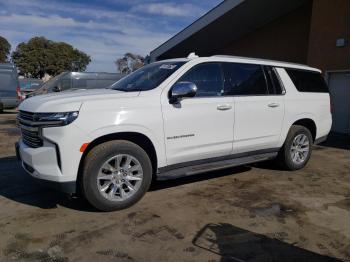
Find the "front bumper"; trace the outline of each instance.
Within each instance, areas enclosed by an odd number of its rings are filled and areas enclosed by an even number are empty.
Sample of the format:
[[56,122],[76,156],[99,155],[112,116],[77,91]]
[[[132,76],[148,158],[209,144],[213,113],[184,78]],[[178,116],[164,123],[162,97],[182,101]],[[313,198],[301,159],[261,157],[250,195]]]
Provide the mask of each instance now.
[[22,162],[22,166],[26,172],[41,183],[59,191],[71,194],[76,192],[76,181],[64,181],[58,162],[56,150],[54,145],[47,144],[46,146],[38,148],[31,148],[26,146],[21,140],[15,144],[17,158]]

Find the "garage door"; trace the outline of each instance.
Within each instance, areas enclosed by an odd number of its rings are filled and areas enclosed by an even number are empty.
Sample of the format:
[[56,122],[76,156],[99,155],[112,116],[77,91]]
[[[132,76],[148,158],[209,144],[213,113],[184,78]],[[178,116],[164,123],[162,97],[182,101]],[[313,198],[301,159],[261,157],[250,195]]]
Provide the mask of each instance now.
[[333,122],[332,131],[340,133],[345,133],[350,134],[350,72],[346,73],[334,73],[330,74],[329,83],[330,93],[332,98],[333,104]]

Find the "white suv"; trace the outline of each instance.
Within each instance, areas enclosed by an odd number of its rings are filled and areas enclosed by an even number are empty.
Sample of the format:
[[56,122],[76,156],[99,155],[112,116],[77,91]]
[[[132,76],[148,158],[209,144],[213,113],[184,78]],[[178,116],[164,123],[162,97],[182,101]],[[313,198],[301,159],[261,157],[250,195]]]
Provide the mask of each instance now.
[[16,147],[24,169],[34,177],[68,193],[81,192],[92,205],[101,210],[116,210],[128,207],[137,202],[147,192],[152,180],[192,174],[277,158],[286,169],[295,170],[304,167],[310,158],[312,145],[326,139],[331,127],[330,99],[327,87],[319,70],[301,65],[256,59],[224,56],[198,57],[192,55],[187,58],[167,60],[149,64],[117,82],[107,89],[75,91],[44,95],[27,99],[20,105],[18,119],[22,136]]

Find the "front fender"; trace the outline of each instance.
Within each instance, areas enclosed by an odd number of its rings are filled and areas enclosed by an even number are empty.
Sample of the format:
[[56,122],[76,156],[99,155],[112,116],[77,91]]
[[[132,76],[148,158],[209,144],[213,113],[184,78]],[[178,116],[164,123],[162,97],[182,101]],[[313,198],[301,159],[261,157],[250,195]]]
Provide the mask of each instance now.
[[108,135],[120,133],[125,132],[130,132],[139,133],[149,138],[149,139],[153,144],[157,155],[158,165],[159,167],[167,165],[166,164],[166,160],[165,153],[164,144],[162,139],[157,137],[157,135],[153,133],[150,129],[144,126],[135,124],[122,124],[118,125],[112,125],[101,128],[95,130],[89,134],[88,135],[91,139],[90,143],[91,142],[101,137]]

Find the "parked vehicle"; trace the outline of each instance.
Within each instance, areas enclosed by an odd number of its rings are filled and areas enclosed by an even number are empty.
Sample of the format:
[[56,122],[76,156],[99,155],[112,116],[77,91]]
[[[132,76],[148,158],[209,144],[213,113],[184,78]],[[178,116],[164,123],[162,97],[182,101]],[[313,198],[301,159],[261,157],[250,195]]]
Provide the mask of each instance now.
[[23,100],[33,92],[37,90],[43,85],[43,81],[41,79],[29,78],[21,78],[23,79],[19,79],[20,92],[21,96],[21,100]]
[[68,90],[85,89],[93,89],[104,88],[109,86],[116,82],[124,76],[117,73],[104,73],[82,72],[64,72],[46,82],[41,88],[34,92],[31,96],[55,92],[59,92]]
[[122,79],[107,89],[79,91],[36,97],[26,100],[20,105],[18,119],[23,134],[17,146],[18,155],[22,161],[24,169],[34,177],[68,193],[81,192],[94,207],[106,211],[123,209],[134,204],[147,192],[153,178],[163,179],[184,175],[191,175],[208,171],[278,158],[278,164],[289,170],[303,169],[311,156],[312,146],[326,139],[331,127],[330,99],[327,86],[319,70],[308,66],[258,59],[222,56],[196,57],[192,55],[188,58],[167,60],[147,65]]
[[17,107],[19,103],[20,98],[19,95],[20,95],[18,79],[17,71],[16,67],[12,64],[8,63],[1,63],[0,66],[0,112],[2,112],[4,108],[5,109],[11,109]]

